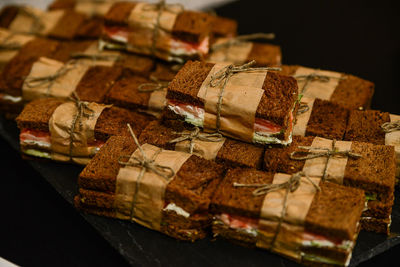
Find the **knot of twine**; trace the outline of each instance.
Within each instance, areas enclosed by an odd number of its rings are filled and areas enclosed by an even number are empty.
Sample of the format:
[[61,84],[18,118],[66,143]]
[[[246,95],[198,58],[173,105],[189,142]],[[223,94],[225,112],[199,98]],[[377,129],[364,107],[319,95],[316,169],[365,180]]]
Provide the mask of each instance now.
[[[118,159],[118,163],[124,166],[141,167],[141,170],[137,178],[136,183],[135,191],[131,207],[130,218],[132,219],[134,216],[134,208],[137,201],[137,197],[140,184],[142,178],[147,171],[152,172],[165,179],[168,180],[175,176],[175,173],[173,169],[167,166],[163,166],[159,164],[155,163],[155,158],[162,150],[161,148],[155,153],[151,159],[147,158],[145,154],[143,149],[139,143],[136,136],[133,131],[129,123],[127,125],[129,132],[138,148],[140,152],[140,157],[130,155],[126,155],[122,156]],[[128,159],[128,161],[122,161],[122,159]]]
[[[144,11],[157,11],[156,23],[155,23],[152,36],[151,54],[154,58],[156,49],[156,44],[158,37],[158,31],[161,27],[160,22],[161,24],[160,19],[163,12],[166,11],[173,13],[178,13],[184,10],[183,6],[180,4],[166,4],[166,0],[161,0],[157,3],[153,4],[146,4],[143,8]],[[178,7],[178,12],[174,9]]]
[[[334,156],[349,157],[355,159],[360,158],[363,156],[360,154],[352,152],[349,150],[339,151],[336,147],[336,140],[333,140],[332,144],[332,148],[326,148],[307,146],[298,146],[298,149],[304,149],[309,151],[306,151],[300,151],[296,150],[291,153],[290,154],[290,159],[295,160],[301,161],[311,159],[322,157],[327,157],[327,162],[326,162],[322,178],[323,182],[326,179],[328,163],[331,157]],[[316,150],[321,150],[323,151],[319,152],[310,151],[311,149]],[[304,156],[302,156],[298,154],[302,154]]]
[[95,64],[97,60],[104,61],[117,61],[121,60],[121,56],[119,55],[103,54],[99,54],[93,53],[95,54],[87,53],[82,53],[79,52],[75,53],[71,53],[70,57],[74,59],[89,59],[93,61],[94,63]]
[[29,33],[34,34],[39,32],[44,28],[44,24],[42,22],[40,17],[35,14],[26,7],[22,7],[19,9],[19,13],[20,13],[31,18],[33,21]]
[[270,192],[277,191],[281,189],[286,189],[286,190],[283,202],[281,214],[279,218],[277,229],[271,242],[271,248],[273,248],[275,242],[278,234],[280,230],[287,208],[287,201],[289,194],[296,191],[299,187],[301,183],[301,178],[304,177],[314,186],[317,191],[321,191],[321,189],[307,174],[302,171],[293,174],[288,181],[280,184],[248,184],[234,183],[233,186],[236,187],[258,187],[252,192],[254,196],[258,196],[266,194]]
[[256,63],[255,59],[249,62],[242,65],[235,65],[231,64],[223,68],[217,72],[212,75],[209,84],[212,87],[216,87],[222,85],[218,97],[217,108],[216,129],[219,134],[220,131],[220,125],[221,107],[224,91],[227,84],[231,76],[237,73],[268,70],[280,71],[282,68],[272,67],[251,67]]
[[400,131],[400,120],[398,120],[396,121],[383,123],[381,126],[382,130],[386,133],[394,132],[395,131]]
[[304,75],[298,75],[292,76],[298,80],[305,80],[305,82],[301,90],[300,89],[300,93],[304,93],[309,84],[314,81],[325,82],[329,82],[331,78],[332,79],[337,79],[342,80],[347,78],[345,77],[337,77],[325,75],[323,75],[315,73],[310,73],[312,74]]
[[154,81],[151,83],[144,83],[138,86],[138,91],[141,92],[146,93],[150,93],[156,91],[160,91],[165,89],[169,87],[170,82],[165,81],[161,81],[156,78],[152,78],[150,79]]
[[72,96],[68,99],[73,102],[74,102],[75,106],[76,106],[77,110],[76,114],[72,121],[70,129],[69,137],[70,137],[69,151],[69,155],[72,160],[72,152],[74,139],[74,135],[76,127],[77,122],[79,126],[79,131],[81,131],[83,127],[82,117],[83,118],[89,118],[93,117],[95,112],[93,109],[89,108],[89,103],[85,101],[81,101],[79,97],[75,91],[74,91]]
[[48,84],[46,96],[49,96],[51,88],[54,83],[59,77],[63,76],[76,67],[76,62],[74,61],[70,61],[65,64],[53,74],[44,76],[32,77],[28,76],[25,80],[25,85],[29,88],[33,88],[41,86]]
[[301,114],[305,113],[310,110],[310,108],[307,103],[301,102],[300,103],[297,111],[297,115],[301,115]]
[[199,127],[195,127],[192,132],[175,132],[173,133],[181,136],[179,137],[178,137],[168,142],[171,143],[178,143],[183,141],[188,140],[190,141],[189,152],[191,154],[193,154],[194,145],[194,140],[197,140],[209,142],[219,142],[223,140],[223,136],[219,133],[201,133]]
[[231,38],[228,40],[224,42],[215,44],[210,48],[213,50],[218,50],[225,47],[229,47],[238,44],[249,41],[257,40],[261,39],[266,40],[272,40],[276,37],[274,33],[252,33],[254,34],[242,35]]

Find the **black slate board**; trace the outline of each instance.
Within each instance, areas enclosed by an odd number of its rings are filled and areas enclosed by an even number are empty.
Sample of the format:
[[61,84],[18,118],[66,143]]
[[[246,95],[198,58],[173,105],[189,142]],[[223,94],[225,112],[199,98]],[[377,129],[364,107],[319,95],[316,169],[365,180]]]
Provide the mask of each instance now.
[[[155,231],[150,230],[136,224],[114,219],[86,214],[81,215],[132,265],[149,266],[180,266],[184,265],[199,266],[219,266],[223,265],[236,266],[260,266],[268,263],[268,266],[298,266],[293,262],[266,251],[241,247],[220,239],[214,240],[207,238],[194,243],[180,242]],[[36,170],[71,204],[77,191],[76,178],[83,167],[79,166],[45,161],[30,161],[31,166]],[[355,266],[383,252],[400,243],[400,236],[393,234],[389,237],[373,233],[361,232],[354,250],[350,266]],[[15,150],[19,150],[18,137],[18,130],[14,121],[9,121],[0,117],[0,134]],[[399,192],[396,192],[395,199],[396,199],[392,214],[392,224],[391,229],[393,233],[400,233],[400,208],[399,203],[400,199]]]

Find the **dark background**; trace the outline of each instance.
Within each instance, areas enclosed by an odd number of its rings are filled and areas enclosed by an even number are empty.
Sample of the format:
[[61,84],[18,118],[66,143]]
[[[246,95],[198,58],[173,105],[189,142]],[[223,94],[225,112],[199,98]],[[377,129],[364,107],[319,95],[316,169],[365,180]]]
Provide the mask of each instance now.
[[[394,3],[382,1],[377,2],[335,1],[276,1],[238,1],[216,9],[217,14],[237,19],[239,23],[239,33],[274,32],[278,38],[273,42],[282,46],[283,64],[300,64],[306,66],[350,73],[371,81],[376,84],[375,94],[372,103],[372,108],[400,114],[400,93],[398,74],[400,70],[400,45],[399,10]],[[22,161],[18,153],[11,148],[7,142],[0,138],[1,157],[0,166],[2,171],[0,177],[1,199],[0,256],[17,264],[28,266],[94,266],[127,265],[122,257],[87,223],[74,208],[65,201],[27,162]],[[386,265],[384,266],[398,266],[397,260],[400,253],[400,245],[360,265],[365,266]]]

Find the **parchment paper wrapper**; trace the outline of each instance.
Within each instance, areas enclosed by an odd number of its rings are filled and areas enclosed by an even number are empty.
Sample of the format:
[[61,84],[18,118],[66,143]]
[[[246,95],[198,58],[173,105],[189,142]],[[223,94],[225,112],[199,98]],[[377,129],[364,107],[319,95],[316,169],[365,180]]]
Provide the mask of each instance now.
[[156,117],[160,117],[162,111],[167,104],[167,100],[166,97],[167,93],[167,89],[165,88],[166,89],[155,91],[150,93],[150,96],[148,104],[148,108],[147,113],[148,113]]
[[[327,164],[326,176],[326,180],[339,184],[343,184],[343,180],[348,159],[348,157],[338,156],[331,156],[328,162],[328,157],[320,157],[312,159],[307,159],[304,164],[303,171],[308,175],[313,177],[317,177],[321,178],[323,176],[325,167]],[[332,142],[334,141],[325,138],[315,137],[312,143],[311,147],[325,148],[332,149]],[[343,151],[350,150],[352,142],[346,141],[336,141],[335,148],[339,151]],[[316,153],[320,152],[324,152],[323,150],[313,149],[309,151],[312,151]]]
[[121,53],[117,51],[105,50],[99,50],[98,47],[98,42],[95,42],[89,46],[84,52],[84,54],[91,55],[108,56],[111,58],[105,59],[83,59],[85,58],[79,59],[80,63],[93,66],[106,66],[110,67],[113,66],[118,59],[119,57],[123,57]]
[[[400,131],[393,131],[395,132],[387,133],[385,135],[385,144],[387,145],[391,145],[395,147],[396,157],[397,168],[396,171],[396,177],[400,177]],[[396,115],[390,114],[390,122],[399,121],[400,119],[400,115]]]
[[[271,250],[299,261],[301,260],[300,248],[303,240],[304,226],[304,222],[312,202],[317,190],[305,177],[302,176],[300,186],[296,191],[288,193],[286,205],[286,212],[283,218],[281,228],[277,234],[276,240],[273,245],[271,244],[276,233],[283,208],[284,200],[286,193],[286,189],[282,189],[275,191],[269,192],[265,197],[262,205],[259,223],[259,233],[256,245],[258,247]],[[272,183],[277,184],[285,183],[290,179],[291,175],[276,173]],[[310,177],[315,184],[319,184],[321,178],[315,177]]]
[[[268,71],[256,71],[254,72],[244,72],[234,74],[228,81],[224,91],[221,107],[220,118],[221,125],[220,130],[224,135],[252,143],[254,132],[255,114],[259,103],[264,92],[262,88],[267,72]],[[205,101],[205,113],[203,126],[206,131],[215,131],[216,127],[218,98],[222,85],[214,87],[209,86],[212,75],[228,65],[223,63],[219,64],[215,64],[205,80],[203,82],[197,96]]]
[[[34,36],[29,35],[17,34],[11,32],[3,29],[0,29],[0,44],[5,45],[9,44],[21,46],[21,47],[30,41],[34,39]],[[3,51],[0,47],[0,68],[5,65],[16,55],[18,54],[19,50],[19,49],[14,50],[10,50],[4,49]]]
[[[22,12],[19,13],[11,23],[9,27],[10,31],[24,33],[29,33],[33,34],[46,35],[51,32],[51,31],[56,25],[60,20],[65,13],[65,10],[54,10],[45,12],[41,10],[29,7],[24,7],[27,11],[33,14],[38,17],[41,25],[40,29],[34,29],[35,20],[30,16]],[[34,30],[34,32],[31,31]]]
[[[72,134],[74,138],[71,138],[72,123],[77,115],[78,110],[74,102],[70,101],[62,104],[56,108],[51,117],[49,123],[51,150],[52,150],[51,159],[59,161],[71,161],[80,164],[86,164],[88,160],[93,156],[96,151],[93,146],[89,144],[95,142],[94,131],[97,120],[103,110],[112,106],[110,105],[103,105],[89,102],[88,107],[94,111],[89,118],[82,116],[75,122],[75,129]],[[79,126],[81,122],[82,127]]]
[[[138,178],[142,168],[138,167],[127,166],[120,168],[117,176],[116,185],[115,200],[114,205],[116,209],[116,217],[122,219],[130,219],[146,227],[159,231],[161,227],[162,211],[164,207],[164,197],[166,188],[168,184],[173,178],[168,180],[152,172],[145,172],[142,178],[138,182]],[[191,155],[186,153],[166,150],[162,150],[154,159],[156,163],[162,166],[167,166],[173,169],[177,173],[181,167]],[[155,154],[161,149],[145,143],[142,147],[147,158],[152,159]],[[132,154],[131,158],[135,156],[141,158],[139,148]]]
[[92,1],[94,2],[86,1],[78,1],[75,5],[74,10],[79,13],[85,14],[89,17],[104,17],[108,12],[116,1],[106,1],[102,2]]
[[[251,51],[253,46],[253,42],[240,42],[240,43],[229,45],[219,48],[211,53],[207,60],[209,62],[216,63],[220,63],[224,62],[234,64],[242,64],[246,62]],[[228,41],[228,38],[221,38],[216,41],[215,45],[216,44],[220,44]]]
[[40,57],[38,61],[34,63],[29,74],[25,80],[22,89],[23,99],[29,101],[38,98],[47,96],[65,98],[69,97],[76,88],[82,78],[88,69],[88,65],[78,63],[74,64],[69,64],[68,68],[71,68],[65,74],[58,77],[55,80],[44,83],[39,82],[29,83],[31,86],[28,85],[28,81],[33,78],[55,75],[64,65],[64,63],[44,57]]
[[[203,141],[196,139],[192,141],[194,145],[193,150],[193,154],[203,158],[207,160],[213,160],[216,158],[219,151],[222,147],[226,139],[222,138],[223,140],[217,142]],[[176,151],[180,151],[188,153],[190,152],[190,143],[192,143],[188,140],[187,140],[176,143],[175,148]],[[184,131],[184,133],[191,133],[188,131]]]
[[293,135],[305,136],[306,131],[307,127],[312,111],[313,106],[315,99],[313,98],[303,97],[300,102],[307,104],[307,105],[309,109],[305,112],[301,114],[297,114],[296,117],[296,123],[293,128]]
[[[304,91],[302,92],[303,96],[311,98],[319,98],[324,100],[328,100],[330,99],[338,84],[342,75],[339,73],[330,71],[326,71],[308,68],[303,67],[299,67],[295,72],[294,76],[303,75],[308,75],[312,74],[325,75],[329,77],[334,77],[336,78],[331,78],[326,82],[322,82],[317,80],[315,81],[310,81]],[[301,91],[305,83],[305,79],[297,79],[299,91],[300,89]]]

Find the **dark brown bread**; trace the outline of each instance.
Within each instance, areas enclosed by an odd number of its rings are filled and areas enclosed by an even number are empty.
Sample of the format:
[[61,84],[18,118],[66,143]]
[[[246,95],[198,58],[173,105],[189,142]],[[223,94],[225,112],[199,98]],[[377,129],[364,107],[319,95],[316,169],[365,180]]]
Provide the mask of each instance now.
[[114,3],[108,12],[105,16],[105,20],[106,24],[110,26],[115,25],[126,26],[128,23],[128,19],[131,12],[136,5],[136,3],[132,2],[128,2],[120,1],[122,2],[118,2]]
[[73,39],[76,35],[80,26],[83,25],[86,19],[86,15],[78,13],[72,10],[65,9],[63,15],[54,27],[49,33],[48,36],[51,37],[59,39]]
[[1,74],[7,88],[1,88],[5,93],[15,96],[22,96],[22,86],[25,78],[29,73],[34,62],[40,57],[47,57],[51,58],[57,49],[60,43],[56,41],[51,40],[42,38],[36,38],[26,44],[20,49],[19,53],[15,56],[9,61]]
[[[205,160],[194,155],[192,155],[182,166],[174,178],[168,185],[165,194],[165,201],[175,203],[190,213],[204,212],[208,210],[208,206],[210,201],[210,197],[213,193],[225,171],[220,164]],[[122,155],[131,155],[136,148],[131,137],[118,137],[114,136],[109,139],[100,151],[86,167],[79,176],[78,185],[82,188],[105,192],[115,192],[115,188],[116,178],[120,168],[118,161]]]
[[307,231],[318,234],[330,237],[347,240],[353,240],[355,234],[357,230],[356,227],[361,215],[365,203],[364,191],[355,188],[351,188],[335,184],[328,182],[320,184],[321,191],[315,196],[309,209],[305,222],[305,227]]
[[157,61],[155,70],[150,74],[150,78],[162,81],[172,81],[172,80],[175,76],[177,73],[179,69],[176,69],[178,65],[174,65],[161,62],[158,62]]
[[85,101],[101,103],[104,102],[105,97],[109,90],[121,75],[122,73],[122,69],[118,67],[98,66],[93,66],[88,69],[80,81],[75,90],[81,100]]
[[177,17],[174,25],[172,31],[172,35],[187,42],[200,43],[204,38],[210,34],[212,27],[213,20],[213,16],[206,13],[190,11],[184,11],[179,13]]
[[[316,193],[306,217],[305,224],[306,230],[310,232],[341,239],[352,240],[355,234],[357,222],[359,221],[364,205],[364,193],[361,189],[350,188],[326,182],[320,185],[321,192]],[[254,218],[259,218],[261,209],[265,195],[255,196],[252,193],[255,188],[249,187],[234,187],[233,182],[239,183],[250,184],[256,183],[261,184],[270,184],[273,180],[274,174],[250,169],[230,169],[214,195],[211,206],[211,210],[216,214],[225,213]],[[345,222],[343,219],[344,215],[346,218]]]
[[257,66],[279,66],[281,63],[281,50],[280,46],[276,45],[260,43],[256,43],[254,42],[251,50],[247,58],[247,61],[255,60]]
[[77,0],[55,0],[55,1],[51,3],[48,7],[49,10],[64,9],[73,9],[75,7],[76,1]]
[[384,219],[368,218],[361,218],[360,222],[362,229],[366,231],[379,233],[389,235],[390,233],[390,229],[391,219],[389,218]]
[[72,53],[83,52],[93,44],[93,41],[63,41],[65,42],[60,42],[60,44],[53,55],[52,54],[52,59],[57,60],[62,62],[66,62],[71,59],[71,55]]
[[[260,168],[264,151],[263,147],[249,144],[227,138],[216,156],[216,162],[223,164],[227,167],[245,167]],[[184,123],[176,124],[172,127],[167,127],[158,121],[150,122],[139,137],[139,143],[147,143],[170,150],[175,150],[175,143],[170,143],[170,141],[180,136],[176,133],[185,130],[193,130],[192,127],[186,127]]]
[[388,218],[391,216],[393,204],[394,202],[394,192],[393,192],[387,197],[386,197],[384,201],[373,200],[369,200],[367,204],[368,208],[368,209],[363,212],[362,216],[365,217],[370,217],[383,219]]
[[[343,74],[344,79],[340,80],[338,85],[329,100],[349,109],[369,109],[374,91],[375,84],[371,82],[349,74]],[[283,65],[282,68],[281,74],[288,75],[294,75],[297,69],[302,66],[296,65]]]
[[48,123],[55,109],[65,101],[55,98],[40,98],[33,101],[27,104],[21,113],[16,119],[17,123],[19,129],[34,129],[47,132],[49,131]]
[[[302,170],[304,165],[304,161],[298,161],[290,159],[290,155],[293,151],[297,150],[298,146],[311,146],[314,137],[293,136],[293,139],[291,144],[287,146],[270,146],[266,147],[264,157],[264,170],[270,172],[278,172],[290,174],[295,173]],[[301,151],[307,151],[305,150],[298,150]]]
[[89,17],[87,17],[77,30],[75,37],[77,39],[98,39],[102,34],[104,22],[104,18],[94,17],[87,18]]
[[142,56],[138,55],[125,53],[121,57],[114,65],[115,66],[119,66],[123,67],[124,71],[124,76],[132,75],[134,74],[138,74],[143,76],[148,77],[150,73],[154,66],[154,60],[149,57]]
[[384,145],[385,143],[385,132],[381,129],[381,125],[386,122],[390,122],[390,117],[388,112],[383,112],[375,110],[357,111],[350,111],[350,114],[344,138],[345,140],[354,141],[367,142],[375,144]]
[[310,117],[306,129],[306,136],[318,136],[330,139],[342,140],[344,136],[349,115],[349,110],[333,102],[319,99],[315,99],[312,109]]
[[128,75],[116,82],[110,90],[107,95],[105,99],[106,103],[114,104],[125,108],[134,110],[139,109],[147,109],[150,97],[151,92],[139,92],[138,89],[141,84],[151,83],[151,81],[143,77],[136,75]]
[[[256,117],[266,119],[284,127],[288,126],[289,117],[292,110],[297,99],[298,90],[296,81],[293,77],[283,76],[273,72],[268,72],[266,78],[262,87],[265,91],[258,106],[256,113]],[[211,63],[204,63],[197,61],[188,61],[178,73],[169,85],[168,90],[167,99],[170,99],[203,107],[205,106],[201,99],[197,97],[198,92],[203,82],[214,65]]]
[[218,38],[219,37],[231,37],[236,36],[237,32],[237,25],[238,27],[237,21],[229,18],[219,16],[215,16],[213,19],[212,28],[212,32],[214,36],[214,37]]
[[20,7],[13,5],[6,5],[8,6],[4,6],[0,11],[0,27],[3,28],[8,28],[19,12]]

